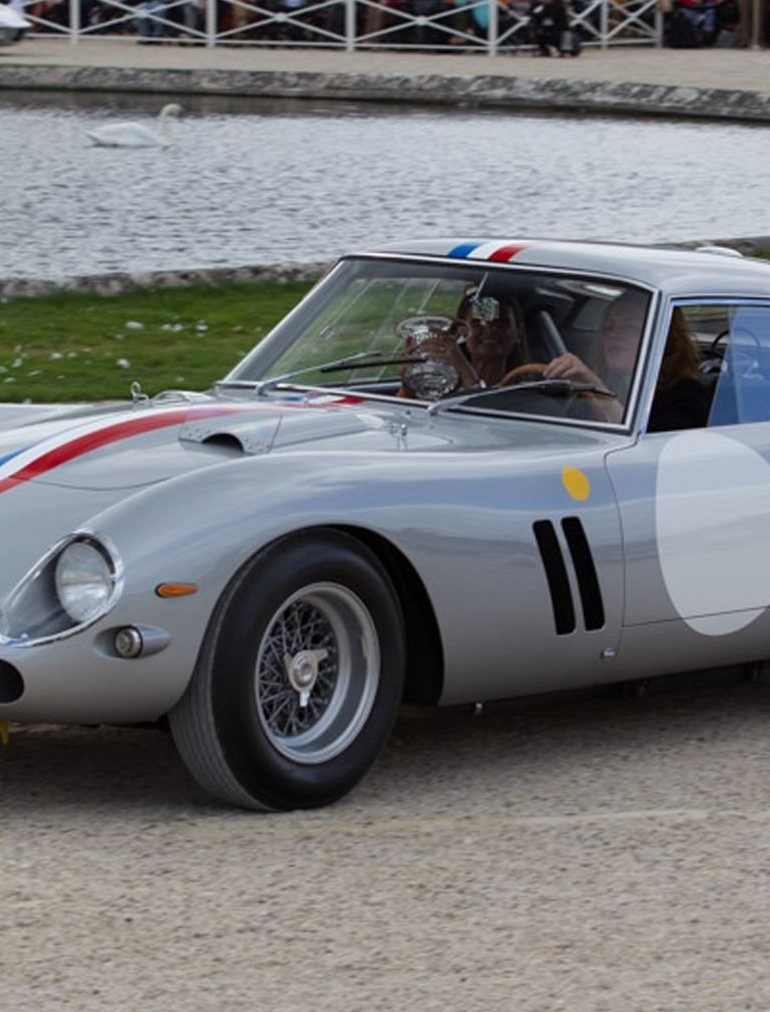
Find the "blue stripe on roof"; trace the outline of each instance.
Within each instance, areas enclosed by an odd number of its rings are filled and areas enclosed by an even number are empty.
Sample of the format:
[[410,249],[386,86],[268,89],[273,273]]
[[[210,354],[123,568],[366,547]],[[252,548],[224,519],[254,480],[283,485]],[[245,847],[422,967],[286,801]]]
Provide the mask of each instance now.
[[465,243],[467,244],[462,244],[452,249],[448,254],[449,257],[458,258],[464,258],[468,256],[482,244],[478,243]]

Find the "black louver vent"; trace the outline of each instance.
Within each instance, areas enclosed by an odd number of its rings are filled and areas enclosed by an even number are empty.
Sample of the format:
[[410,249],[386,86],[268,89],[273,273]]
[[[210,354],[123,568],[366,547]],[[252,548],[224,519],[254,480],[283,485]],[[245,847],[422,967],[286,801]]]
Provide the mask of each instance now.
[[562,519],[562,527],[567,543],[576,575],[586,630],[595,630],[603,627],[605,618],[601,591],[590,547],[581,520],[575,516]]
[[540,553],[552,602],[556,634],[565,634],[573,632],[576,624],[574,606],[563,556],[553,524],[547,520],[540,520],[533,523],[533,530]]

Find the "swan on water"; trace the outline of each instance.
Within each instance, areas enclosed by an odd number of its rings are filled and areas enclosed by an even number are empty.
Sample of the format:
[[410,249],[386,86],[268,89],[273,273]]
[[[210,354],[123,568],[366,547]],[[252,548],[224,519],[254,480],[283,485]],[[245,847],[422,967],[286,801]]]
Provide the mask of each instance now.
[[167,121],[169,117],[178,116],[182,111],[182,107],[174,102],[163,106],[158,117],[156,130],[143,124],[129,122],[123,123],[109,124],[91,131],[87,131],[87,136],[93,140],[96,145],[116,147],[166,147],[172,143]]
[[23,16],[23,6],[20,11],[14,3],[9,4],[1,3],[0,8],[0,45],[10,44],[19,41],[32,26]]

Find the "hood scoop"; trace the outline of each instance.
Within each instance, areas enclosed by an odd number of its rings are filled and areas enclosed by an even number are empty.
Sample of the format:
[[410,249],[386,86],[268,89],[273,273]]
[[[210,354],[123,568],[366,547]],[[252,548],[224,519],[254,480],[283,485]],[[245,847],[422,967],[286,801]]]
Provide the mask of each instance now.
[[218,433],[204,439],[201,445],[220,450],[226,453],[230,453],[234,455],[242,455],[246,452],[244,446],[238,437],[231,433]]
[[370,413],[326,406],[309,409],[305,407],[283,407],[280,413],[265,417],[264,410],[239,417],[229,416],[199,419],[185,424],[179,434],[180,441],[197,444],[220,450],[241,452],[246,455],[260,455],[279,449],[347,436],[370,429],[381,429],[386,426],[380,416]]
[[270,452],[281,424],[281,416],[269,418],[258,418],[236,419],[225,417],[202,419],[187,423],[180,429],[179,440],[183,442],[194,443],[215,449],[241,453],[247,455],[258,455]]

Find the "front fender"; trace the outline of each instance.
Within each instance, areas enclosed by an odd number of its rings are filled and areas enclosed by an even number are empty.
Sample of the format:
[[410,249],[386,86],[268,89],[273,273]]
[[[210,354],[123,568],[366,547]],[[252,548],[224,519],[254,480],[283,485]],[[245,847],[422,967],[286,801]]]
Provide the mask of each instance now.
[[[353,474],[367,465],[364,454],[344,466],[342,460],[321,467],[318,455],[307,454],[304,461],[300,456],[239,458],[141,490],[78,525],[115,545],[125,570],[121,595],[110,612],[88,628],[47,644],[4,644],[0,650],[0,659],[21,674],[25,687],[21,698],[3,704],[0,683],[0,717],[22,721],[131,722],[156,719],[174,705],[186,689],[217,603],[234,574],[262,548],[284,534],[354,515],[343,507],[349,497]],[[125,625],[160,630],[168,642],[162,651],[130,660],[120,659],[110,647],[116,631]],[[154,589],[162,582],[195,583],[198,593],[168,600],[157,596]],[[316,474],[308,486],[307,475]]]

